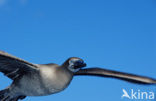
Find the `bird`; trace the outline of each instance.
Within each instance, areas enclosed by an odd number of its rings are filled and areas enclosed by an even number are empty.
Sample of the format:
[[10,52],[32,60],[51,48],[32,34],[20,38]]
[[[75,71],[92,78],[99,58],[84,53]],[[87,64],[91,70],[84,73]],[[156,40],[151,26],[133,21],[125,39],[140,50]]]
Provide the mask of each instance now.
[[144,76],[140,76],[138,75],[120,72],[106,69],[97,67],[83,68],[87,66],[83,59],[82,59],[78,57],[71,57],[69,58],[64,62],[60,65],[54,63],[44,64],[34,64],[26,61],[22,59],[18,58],[3,51],[0,51],[0,72],[1,72],[6,76],[12,80],[12,81],[11,85],[4,89],[0,91],[0,101],[16,101],[25,99],[28,96],[42,96],[49,95],[63,91],[64,89],[68,87],[72,80],[74,76],[92,76],[107,77],[114,78],[127,81],[132,83],[143,84],[156,84],[156,80],[152,78]]

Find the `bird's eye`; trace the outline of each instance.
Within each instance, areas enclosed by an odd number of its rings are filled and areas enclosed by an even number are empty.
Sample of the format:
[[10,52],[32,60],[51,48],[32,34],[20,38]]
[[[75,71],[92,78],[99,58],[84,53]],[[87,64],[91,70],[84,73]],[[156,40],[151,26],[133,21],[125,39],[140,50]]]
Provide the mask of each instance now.
[[80,60],[75,63],[79,64],[83,64],[83,61],[80,61]]

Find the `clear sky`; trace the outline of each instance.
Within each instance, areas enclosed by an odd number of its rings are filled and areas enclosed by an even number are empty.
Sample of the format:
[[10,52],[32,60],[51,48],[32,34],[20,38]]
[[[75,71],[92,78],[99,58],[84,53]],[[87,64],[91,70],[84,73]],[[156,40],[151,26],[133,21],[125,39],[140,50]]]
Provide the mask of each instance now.
[[[42,64],[43,63],[48,63],[52,62],[60,64],[64,62],[69,57],[76,56],[84,59],[88,65],[88,67],[96,66],[109,69],[132,73],[156,78],[156,40],[156,0],[0,0],[0,49],[30,62]],[[137,85],[118,80],[108,78],[88,77],[75,77],[68,88],[60,93],[48,96],[40,97],[28,97],[23,101],[137,101],[126,99],[128,98],[121,99],[122,93],[123,95],[122,89],[126,89],[130,93],[131,89],[149,92],[151,91],[156,93],[156,86],[151,86]],[[12,82],[1,74],[0,81],[0,90],[6,87]],[[139,101],[146,101],[144,100],[136,100]]]

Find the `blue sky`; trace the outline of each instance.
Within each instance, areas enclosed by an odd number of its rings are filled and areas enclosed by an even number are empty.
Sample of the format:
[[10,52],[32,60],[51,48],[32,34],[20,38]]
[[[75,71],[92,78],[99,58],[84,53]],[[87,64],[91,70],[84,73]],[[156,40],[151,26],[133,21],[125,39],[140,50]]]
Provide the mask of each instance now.
[[[156,71],[156,35],[156,0],[77,0],[79,1],[73,0],[36,0],[38,1],[30,0],[0,0],[0,49],[10,53],[16,56],[24,59],[30,62],[42,64],[43,63],[48,63],[52,62],[60,64],[64,62],[69,57],[76,56],[84,59],[90,68],[91,67],[96,66],[109,69],[132,73],[156,78],[155,69]],[[131,89],[149,92],[151,91],[156,93],[156,86],[151,86],[137,85],[109,78],[87,77],[75,77],[68,88],[64,91],[60,93],[43,97],[28,97],[24,101],[64,101],[129,101],[135,101],[137,100],[121,99],[122,91],[123,88],[130,92]],[[1,80],[0,89],[2,89],[9,85],[12,82],[1,74],[0,82]],[[139,101],[145,101],[144,99]]]

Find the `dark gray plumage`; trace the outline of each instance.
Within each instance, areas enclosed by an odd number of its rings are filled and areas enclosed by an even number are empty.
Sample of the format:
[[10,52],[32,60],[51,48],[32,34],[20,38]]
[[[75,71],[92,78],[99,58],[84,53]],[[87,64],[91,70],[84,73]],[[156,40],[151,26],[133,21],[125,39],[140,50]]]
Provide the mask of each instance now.
[[0,52],[0,72],[1,72],[8,77],[13,80],[12,84],[7,88],[3,90],[0,91],[0,101],[18,101],[18,99],[23,99],[27,96],[40,96],[47,95],[59,92],[65,89],[70,83],[73,77],[73,76],[82,75],[100,76],[105,77],[109,77],[116,78],[134,83],[145,84],[156,84],[156,80],[146,77],[125,73],[99,68],[93,68],[83,69],[81,68],[86,66],[86,65],[82,59],[75,57],[70,58],[65,61],[62,65],[58,65],[53,63],[49,64],[33,64],[11,55],[5,52],[1,51]]
[[14,56],[8,54],[8,53],[1,51],[0,52],[0,71],[2,72],[8,77],[13,80],[22,75],[29,72],[30,71],[38,70],[36,69],[39,68],[35,65],[25,61]]
[[143,76],[141,76],[133,74],[125,73],[111,70],[99,68],[97,67],[94,67],[86,69],[82,69],[74,74],[76,75],[74,76],[82,76],[86,75],[91,76],[96,76],[103,77],[116,78],[118,79],[127,81],[132,83],[143,84],[156,84],[156,80],[155,79]]

